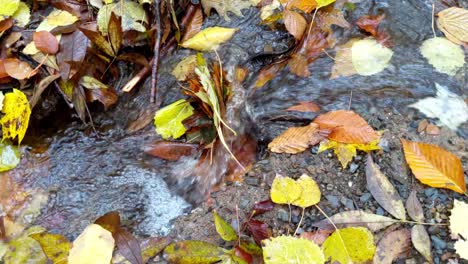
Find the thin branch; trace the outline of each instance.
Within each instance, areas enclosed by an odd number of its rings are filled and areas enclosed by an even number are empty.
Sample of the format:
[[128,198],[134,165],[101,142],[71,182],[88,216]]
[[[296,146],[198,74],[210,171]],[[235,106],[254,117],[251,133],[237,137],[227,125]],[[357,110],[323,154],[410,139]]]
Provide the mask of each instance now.
[[432,11],[431,24],[434,37],[434,38],[438,37],[436,35],[434,22],[435,12],[435,5],[433,2],[432,7]]
[[154,0],[155,11],[156,33],[156,38],[154,48],[154,54],[152,67],[151,86],[151,97],[150,99],[151,103],[159,103],[159,101],[157,97],[157,87],[156,89],[157,81],[157,74],[159,66],[160,53],[161,33],[161,27],[160,0]]

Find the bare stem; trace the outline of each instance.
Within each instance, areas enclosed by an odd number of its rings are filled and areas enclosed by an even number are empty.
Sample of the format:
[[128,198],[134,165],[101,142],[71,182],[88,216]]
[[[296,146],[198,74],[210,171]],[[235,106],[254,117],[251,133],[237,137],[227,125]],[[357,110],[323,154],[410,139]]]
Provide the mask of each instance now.
[[154,54],[152,67],[151,84],[151,93],[150,102],[153,103],[156,101],[156,103],[160,103],[157,97],[157,87],[156,89],[157,81],[157,74],[159,66],[160,53],[161,33],[162,29],[161,28],[160,5],[160,0],[154,0],[155,13],[156,29],[156,36],[154,48]]
[[434,37],[434,38],[438,37],[436,35],[434,22],[435,12],[435,5],[433,2],[432,7],[432,11],[431,24]]
[[301,218],[296,229],[294,233],[294,237],[296,235],[300,227],[301,227],[305,212],[305,208],[303,206],[302,211]]

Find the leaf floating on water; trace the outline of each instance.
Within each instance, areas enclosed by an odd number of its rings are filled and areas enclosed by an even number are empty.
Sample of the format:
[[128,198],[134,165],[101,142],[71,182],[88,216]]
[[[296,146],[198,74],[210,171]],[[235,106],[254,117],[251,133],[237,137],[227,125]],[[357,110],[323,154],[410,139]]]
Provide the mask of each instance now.
[[416,221],[417,222],[424,222],[424,218],[423,209],[421,204],[418,199],[416,195],[416,191],[413,189],[408,198],[406,201],[406,207],[408,214],[412,220]]
[[462,8],[456,7],[450,7],[438,13],[439,20],[437,20],[439,28],[445,35],[449,40],[455,43],[460,45],[464,42],[468,42],[468,27],[465,25],[468,25],[468,10]]
[[431,241],[429,236],[424,226],[420,225],[414,225],[411,230],[411,240],[413,245],[417,250],[429,263],[433,263],[431,251]]
[[164,255],[165,259],[171,263],[214,263],[220,261],[223,257],[227,255],[224,249],[203,241],[188,240],[186,241],[182,241],[171,244],[164,249]]
[[379,43],[374,39],[370,38],[356,41],[351,48],[352,52],[352,63],[358,74],[368,76],[378,73],[382,71],[388,66],[393,54],[392,50],[384,46]]
[[363,263],[372,259],[376,248],[374,244],[374,238],[371,232],[367,228],[361,227],[348,227],[350,228],[339,229],[334,232],[331,236],[327,238],[323,244],[323,249],[326,259],[331,259],[331,263],[337,262],[342,263]]
[[271,142],[268,145],[269,150],[276,153],[287,153],[294,154],[299,153],[304,151],[309,147],[317,144],[325,138],[319,133],[318,124],[312,123],[307,126],[301,127],[293,127],[289,128]]
[[337,51],[334,60],[335,62],[332,68],[332,72],[330,78],[330,79],[334,79],[340,77],[346,77],[351,76],[358,73],[354,67],[352,60],[352,48],[353,44],[359,39],[352,39],[348,41],[348,42],[337,48]]
[[229,224],[222,218],[218,215],[216,211],[214,209],[213,213],[214,221],[216,230],[223,240],[228,241],[233,241],[237,239],[237,235],[236,232],[233,227]]
[[279,236],[268,240],[264,240],[263,253],[264,251],[263,257],[266,264],[283,264],[287,263],[304,264],[320,264],[325,263],[325,258],[323,253],[319,246],[309,240],[287,236]]
[[48,258],[55,264],[67,264],[67,260],[69,252],[73,244],[69,242],[67,238],[59,234],[41,233],[37,233],[29,236],[38,242],[41,245],[42,249]]
[[290,107],[286,109],[286,111],[290,111],[305,112],[316,112],[320,111],[320,107],[316,104],[312,102],[303,101],[298,104]]
[[221,44],[229,40],[234,34],[238,30],[235,28],[227,28],[215,26],[216,27],[210,27],[203,30],[199,32],[191,38],[182,43],[181,46],[185,48],[188,48],[200,51],[210,51],[215,49]]
[[71,264],[94,263],[110,263],[112,256],[115,241],[110,232],[99,225],[95,224],[92,224],[87,227],[73,243],[73,245],[68,256],[68,263]]
[[194,154],[199,150],[199,145],[180,142],[158,141],[144,146],[144,152],[153,156],[163,159],[174,161],[178,160],[184,156],[189,156]]
[[156,132],[161,135],[164,139],[168,139],[170,137],[176,139],[180,137],[185,134],[186,130],[182,122],[184,120],[189,117],[193,114],[193,108],[188,101],[182,99],[171,104],[161,109],[156,112],[154,120],[154,124],[156,127]]
[[366,167],[366,174],[367,186],[372,195],[379,204],[383,208],[393,216],[397,218],[397,219],[406,220],[406,213],[402,198],[400,196],[395,188],[391,183],[388,178],[384,175],[378,167],[373,161],[371,155],[368,155]]
[[464,66],[465,62],[465,57],[463,49],[458,45],[453,43],[447,39],[442,37],[436,37],[424,41],[420,48],[420,52],[437,71],[453,76]]
[[12,145],[7,141],[3,142],[0,142],[0,172],[7,171],[12,169],[16,167],[20,162],[20,160],[21,156],[17,146]]
[[451,92],[447,87],[435,83],[435,84],[437,90],[436,97],[429,97],[422,99],[415,103],[408,106],[417,109],[428,117],[431,118],[435,118],[439,119],[441,123],[453,130],[456,130],[458,126],[459,126],[468,120],[468,107],[466,103],[462,97],[456,94]]
[[382,149],[378,145],[380,140],[376,140],[368,144],[352,144],[342,143],[331,140],[326,140],[321,142],[320,147],[319,145],[318,153],[322,152],[328,149],[333,149],[335,153],[343,168],[346,168],[348,164],[356,155],[358,150],[369,152],[369,151],[378,150]]
[[[374,232],[387,227],[399,221],[394,219],[384,216],[374,214],[359,210],[355,210],[351,211],[347,211],[336,214],[330,217],[330,219],[336,226],[340,228],[347,227],[354,227],[358,226],[365,227]],[[313,226],[323,229],[333,230],[333,226],[327,218],[323,220],[313,224]]]
[[411,249],[411,234],[409,230],[405,229],[401,229],[389,233],[384,236],[378,243],[377,247],[373,261],[374,264],[392,264],[396,260],[403,254],[408,253]]
[[416,178],[423,183],[436,188],[443,188],[450,189],[456,192],[461,193],[466,192],[466,188],[462,164],[459,158],[453,154],[437,146],[418,142],[413,142],[401,139],[406,160]]
[[284,23],[287,30],[290,33],[298,40],[302,39],[302,37],[306,28],[307,22],[304,17],[300,14],[294,11],[292,11],[285,9],[283,15],[284,13]]
[[2,124],[3,140],[10,138],[12,140],[18,137],[18,143],[20,144],[24,137],[26,133],[29,123],[29,119],[31,114],[31,110],[30,105],[25,94],[19,90],[13,88],[13,92],[6,94],[4,99],[2,111],[5,115],[0,119],[0,123]]

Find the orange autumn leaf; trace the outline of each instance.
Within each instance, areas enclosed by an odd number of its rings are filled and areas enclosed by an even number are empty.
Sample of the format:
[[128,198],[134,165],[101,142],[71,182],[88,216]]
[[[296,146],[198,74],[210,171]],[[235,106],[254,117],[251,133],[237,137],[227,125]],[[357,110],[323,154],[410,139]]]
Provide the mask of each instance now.
[[300,14],[296,12],[292,11],[286,9],[285,11],[284,9],[284,23],[287,30],[290,34],[291,34],[298,40],[302,39],[302,37],[306,28],[307,22],[304,17]]
[[326,137],[321,132],[318,125],[314,123],[309,124],[309,125],[301,127],[293,127],[289,128],[279,136],[274,139],[269,143],[268,147],[270,151],[277,153],[285,153],[294,154],[302,152],[309,147],[317,144]]
[[52,55],[57,53],[59,49],[59,44],[56,37],[49,32],[45,31],[40,31],[38,32],[34,32],[33,37],[34,44],[38,50],[42,51],[43,53],[50,54]]
[[292,106],[286,109],[286,111],[290,111],[305,112],[318,112],[320,109],[320,107],[316,104],[312,102],[302,101],[298,104],[293,106]]
[[306,13],[309,13],[317,7],[317,2],[314,0],[282,0],[280,1],[282,4],[286,4],[286,8],[291,10],[293,9],[297,9],[302,11]]
[[20,59],[14,58],[9,58],[4,60],[3,61],[3,66],[5,70],[6,73],[10,76],[16,79],[21,80],[29,78],[38,72],[34,70],[27,62],[19,60]]
[[362,144],[366,144],[379,139],[378,133],[360,116],[353,111],[339,110],[335,111],[332,111],[317,117],[314,121],[314,123],[318,124],[321,130],[333,130],[328,137],[328,139],[338,142],[343,143]]
[[429,144],[417,142],[413,142],[401,139],[406,160],[416,178],[423,183],[433,187],[450,189],[456,192],[461,193],[466,192],[466,185],[464,179],[464,173],[460,159],[453,154],[437,146]]

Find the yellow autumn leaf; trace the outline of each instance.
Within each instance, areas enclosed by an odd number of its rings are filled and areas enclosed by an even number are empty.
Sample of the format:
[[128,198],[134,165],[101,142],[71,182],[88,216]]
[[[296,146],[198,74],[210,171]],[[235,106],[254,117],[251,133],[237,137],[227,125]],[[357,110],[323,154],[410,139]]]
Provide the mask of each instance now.
[[110,263],[115,243],[113,238],[111,232],[96,224],[92,224],[88,226],[74,242],[68,256],[68,264],[95,264]]
[[353,42],[351,50],[351,55],[352,63],[357,73],[361,75],[367,76],[371,75],[376,74],[382,71],[388,66],[393,54],[393,51],[379,43],[375,39],[369,38]]
[[168,139],[170,137],[176,139],[180,137],[186,133],[186,129],[182,122],[193,114],[193,107],[184,98],[173,103],[158,110],[155,115],[154,120],[154,124],[156,128],[156,132],[161,135],[164,139]]
[[210,27],[203,30],[197,33],[196,35],[182,43],[181,46],[185,48],[188,48],[200,51],[210,51],[215,49],[221,44],[229,40],[237,30],[236,28],[228,28],[220,27],[214,26],[216,27]]
[[59,234],[40,233],[36,233],[29,236],[38,242],[41,245],[42,249],[48,258],[51,259],[54,264],[66,264],[69,251],[72,245],[65,237]]
[[346,168],[348,164],[356,155],[358,150],[369,152],[370,151],[382,149],[378,145],[380,140],[375,140],[367,144],[352,144],[342,143],[330,140],[327,141],[322,141],[319,147],[319,153],[328,149],[333,149],[335,154],[337,155],[338,159],[342,165],[343,168]]
[[301,264],[320,264],[325,263],[325,258],[323,253],[319,246],[310,240],[288,236],[279,236],[271,239],[263,240],[263,256],[265,264],[284,264],[288,263]]
[[20,3],[17,9],[13,15],[12,17],[15,19],[15,25],[19,26],[20,27],[24,27],[29,23],[30,19],[30,10],[28,6],[25,3],[21,2]]
[[445,38],[441,37],[436,37],[424,41],[420,48],[420,52],[437,71],[444,73],[451,76],[455,75],[460,69],[462,69],[465,63],[465,57],[463,49],[458,45]]
[[196,65],[196,55],[190,55],[179,62],[174,68],[172,72],[172,75],[179,81],[185,81],[188,76],[192,73],[194,73]]
[[223,240],[228,241],[232,241],[237,239],[237,235],[236,232],[233,227],[229,224],[221,217],[217,214],[216,209],[215,211],[214,209],[213,214],[215,225],[216,230]]
[[466,220],[468,217],[468,203],[455,199],[454,201],[453,208],[451,212],[450,220],[449,221],[451,234],[452,238],[458,238],[454,246],[457,253],[463,258],[468,260],[468,225],[466,225]]
[[320,200],[321,196],[321,193],[317,183],[309,176],[305,174],[303,174],[296,182],[302,189],[302,191],[300,197],[292,203],[293,205],[298,206],[304,208],[317,204]]
[[334,0],[315,0],[315,1],[317,4],[317,8],[320,8],[328,5],[336,1]]
[[0,16],[9,16],[13,15],[18,8],[20,3],[20,0],[0,0]]
[[271,199],[274,203],[281,204],[291,204],[295,201],[301,196],[302,190],[301,186],[298,185],[295,180],[288,177],[284,177],[279,175],[277,175],[272,184],[270,192]]
[[74,23],[79,20],[78,17],[77,17],[70,13],[64,10],[56,9],[54,9],[39,25],[36,30],[36,32],[43,31],[49,31],[49,32],[56,27],[61,26],[65,26],[70,25]]
[[3,140],[8,139],[6,138],[14,139],[18,136],[18,143],[20,144],[27,130],[31,113],[30,105],[27,98],[25,94],[19,90],[13,88],[13,92],[6,94],[3,102],[3,106],[2,111],[5,115],[0,119],[0,122],[2,126],[3,136]]
[[372,260],[376,249],[374,242],[374,238],[371,232],[367,228],[361,227],[348,227],[350,228],[339,229],[334,232],[331,236],[327,238],[323,244],[323,249],[326,259],[331,259],[331,263],[338,262],[343,264],[354,263],[363,263]]

